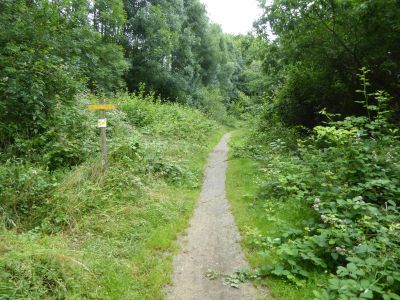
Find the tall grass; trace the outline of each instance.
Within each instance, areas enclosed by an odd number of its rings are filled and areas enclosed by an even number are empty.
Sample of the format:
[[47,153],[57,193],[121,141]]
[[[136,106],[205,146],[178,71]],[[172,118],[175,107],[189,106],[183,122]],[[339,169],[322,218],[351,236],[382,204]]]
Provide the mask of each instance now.
[[[199,193],[203,167],[208,153],[223,133],[223,128],[199,111],[173,104],[163,104],[152,96],[122,94],[109,100],[119,104],[119,110],[108,114],[109,122],[108,137],[110,166],[106,172],[102,171],[98,152],[94,150],[82,164],[51,171],[39,159],[30,167],[27,162],[21,164],[19,172],[3,172],[0,204],[0,295],[1,299],[163,299],[163,287],[170,282],[172,254],[176,248],[174,241],[178,233],[186,227]],[[14,205],[8,205],[6,195],[14,195]],[[45,182],[47,187],[35,190],[35,185]],[[90,135],[97,133],[88,131],[88,139],[96,138]],[[9,162],[11,168],[17,168],[14,163]],[[96,114],[90,116],[96,123]]]

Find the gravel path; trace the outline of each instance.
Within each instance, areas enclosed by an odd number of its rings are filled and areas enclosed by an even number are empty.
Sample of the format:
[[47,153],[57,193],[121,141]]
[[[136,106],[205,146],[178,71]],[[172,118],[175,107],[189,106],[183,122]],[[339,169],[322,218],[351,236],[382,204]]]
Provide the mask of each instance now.
[[191,220],[191,226],[188,230],[188,234],[180,240],[181,253],[174,258],[174,273],[173,277],[174,285],[167,288],[167,300],[222,300],[227,299],[231,300],[242,299],[257,299],[257,289],[250,283],[241,284],[238,289],[224,285],[222,277],[211,281],[205,276],[209,269],[222,274],[231,275],[237,270],[248,267],[239,244],[240,236],[236,226],[226,197],[225,184],[227,164],[228,142],[231,134],[226,134],[209,157],[206,169],[202,191],[196,207],[194,215]]

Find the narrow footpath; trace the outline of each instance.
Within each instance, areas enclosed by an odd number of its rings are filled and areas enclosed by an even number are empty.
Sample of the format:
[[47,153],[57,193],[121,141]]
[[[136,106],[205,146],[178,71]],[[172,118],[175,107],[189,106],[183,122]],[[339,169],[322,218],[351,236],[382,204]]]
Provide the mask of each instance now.
[[209,157],[206,169],[202,191],[196,207],[194,215],[191,220],[191,226],[188,230],[188,235],[180,239],[181,252],[174,258],[174,265],[173,286],[168,288],[166,298],[170,300],[240,300],[250,300],[257,299],[257,289],[249,282],[240,285],[238,289],[224,285],[222,277],[211,281],[206,276],[208,270],[226,275],[232,274],[236,271],[248,267],[239,243],[240,235],[234,221],[226,195],[225,184],[227,164],[228,144],[231,134],[226,134]]

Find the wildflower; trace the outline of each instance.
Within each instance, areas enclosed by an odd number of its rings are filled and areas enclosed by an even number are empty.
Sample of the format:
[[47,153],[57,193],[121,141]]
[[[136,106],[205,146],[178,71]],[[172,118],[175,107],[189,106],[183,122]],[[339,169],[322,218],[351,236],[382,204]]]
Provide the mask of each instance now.
[[394,158],[393,154],[390,150],[387,154],[387,160],[388,162],[393,160]]
[[320,217],[321,217],[321,219],[324,223],[328,223],[329,220],[328,217],[322,214]]
[[374,152],[373,150],[372,155],[374,160],[377,161],[378,161],[378,156],[375,150]]
[[364,201],[362,196],[358,196],[353,199],[359,204],[365,204],[365,201]]
[[335,250],[336,252],[342,255],[344,255],[346,253],[346,249],[343,247],[336,247]]
[[320,210],[321,202],[319,198],[316,198],[312,207],[313,207],[314,210],[318,212]]

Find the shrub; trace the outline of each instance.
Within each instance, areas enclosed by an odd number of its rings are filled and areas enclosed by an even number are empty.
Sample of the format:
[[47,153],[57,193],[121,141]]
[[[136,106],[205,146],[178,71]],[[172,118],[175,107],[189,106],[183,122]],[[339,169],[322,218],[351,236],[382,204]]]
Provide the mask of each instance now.
[[66,167],[70,167],[78,165],[85,161],[92,154],[96,151],[98,143],[96,137],[97,129],[95,126],[95,121],[92,116],[80,101],[79,105],[64,107],[66,106],[59,107],[53,118],[50,120],[48,128],[50,129],[41,137],[43,145],[39,152],[43,153],[43,162],[50,170],[54,170]]
[[260,198],[273,198],[279,201],[302,201],[315,211],[313,220],[305,220],[302,228],[282,229],[281,238],[259,237],[269,242],[259,242],[261,252],[267,257],[275,257],[274,261],[257,270],[260,277],[269,274],[283,277],[299,285],[307,278],[311,269],[330,273],[331,278],[322,290],[314,292],[316,299],[400,299],[400,215],[398,210],[400,195],[400,160],[396,153],[400,153],[400,141],[397,128],[390,123],[390,112],[386,108],[388,97],[381,91],[364,97],[375,96],[377,106],[370,105],[366,100],[366,109],[371,113],[366,117],[348,117],[342,121],[331,121],[314,129],[315,134],[297,143],[297,150],[293,151],[276,141],[271,141],[268,148],[268,168],[263,169],[267,179],[260,187]]
[[3,220],[6,226],[10,228],[14,227],[18,225],[23,227],[27,225],[26,218],[30,216],[29,223],[30,227],[39,221],[31,217],[35,215],[35,211],[46,201],[49,193],[57,184],[56,176],[52,174],[41,166],[31,164],[25,161],[18,160],[14,162],[9,161],[5,164],[0,166],[0,216]]

